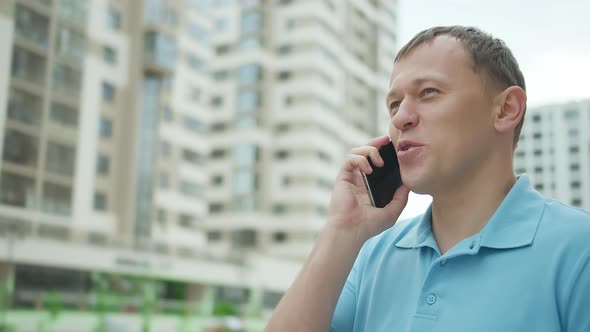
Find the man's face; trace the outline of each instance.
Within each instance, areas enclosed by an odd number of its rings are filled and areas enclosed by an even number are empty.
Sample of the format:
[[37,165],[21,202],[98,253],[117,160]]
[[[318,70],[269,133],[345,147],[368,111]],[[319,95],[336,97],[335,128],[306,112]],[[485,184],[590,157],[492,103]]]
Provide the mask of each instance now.
[[390,93],[386,99],[391,118],[389,130],[391,138],[397,149],[403,182],[414,192],[433,194],[442,193],[475,173],[488,157],[495,134],[492,110],[492,99],[481,78],[480,74],[474,71],[471,58],[460,41],[450,36],[443,35],[437,37],[432,41],[419,46],[394,65]]

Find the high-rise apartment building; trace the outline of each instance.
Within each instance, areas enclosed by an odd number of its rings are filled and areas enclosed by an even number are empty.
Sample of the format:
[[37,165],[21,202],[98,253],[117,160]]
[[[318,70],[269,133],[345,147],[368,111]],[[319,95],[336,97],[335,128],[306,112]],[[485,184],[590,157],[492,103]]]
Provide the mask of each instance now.
[[537,190],[547,196],[555,198],[566,204],[590,210],[590,100],[580,101],[536,107],[527,110],[526,118],[521,135],[519,144],[515,153],[515,169],[517,174],[526,173],[530,175]]
[[183,301],[197,301],[213,287],[218,298],[248,303],[246,288],[258,290],[253,298],[270,308],[291,282],[325,220],[332,184],[347,150],[387,131],[388,118],[384,102],[396,47],[396,1],[374,0],[318,1],[290,0],[178,0],[10,0],[0,3],[0,237],[0,277],[15,274],[14,305],[34,306],[46,286],[62,291],[73,306],[74,295],[91,289],[91,271],[112,275],[135,275],[162,280],[159,296],[167,298],[171,286],[181,283],[184,291]]

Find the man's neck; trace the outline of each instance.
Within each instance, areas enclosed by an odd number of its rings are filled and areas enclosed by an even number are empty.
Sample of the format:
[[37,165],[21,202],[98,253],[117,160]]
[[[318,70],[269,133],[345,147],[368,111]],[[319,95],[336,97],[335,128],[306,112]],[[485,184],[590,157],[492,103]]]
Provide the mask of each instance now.
[[441,195],[433,196],[432,211],[432,230],[442,255],[462,240],[478,233],[482,230],[500,205],[516,181],[515,176],[510,168],[501,174],[486,173],[484,169],[477,175],[455,187],[453,191],[448,191]]

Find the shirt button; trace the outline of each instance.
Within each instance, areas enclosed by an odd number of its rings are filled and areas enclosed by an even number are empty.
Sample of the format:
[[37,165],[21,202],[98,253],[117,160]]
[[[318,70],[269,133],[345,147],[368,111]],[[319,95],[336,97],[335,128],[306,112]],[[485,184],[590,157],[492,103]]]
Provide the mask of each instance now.
[[436,301],[436,296],[434,294],[430,294],[427,298],[427,302],[429,305],[433,305]]
[[469,249],[473,249],[475,245],[475,241],[472,241],[469,247]]
[[446,263],[446,259],[442,259],[444,260],[441,260],[441,265],[445,265]]

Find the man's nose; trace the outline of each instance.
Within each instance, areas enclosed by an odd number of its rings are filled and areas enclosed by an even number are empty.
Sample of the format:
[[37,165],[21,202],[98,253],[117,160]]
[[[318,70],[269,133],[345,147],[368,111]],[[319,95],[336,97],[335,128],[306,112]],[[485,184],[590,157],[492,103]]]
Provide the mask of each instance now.
[[394,115],[392,119],[392,123],[394,127],[401,131],[405,131],[414,127],[418,124],[419,120],[418,114],[413,106],[410,101],[404,100],[400,105],[397,112]]

